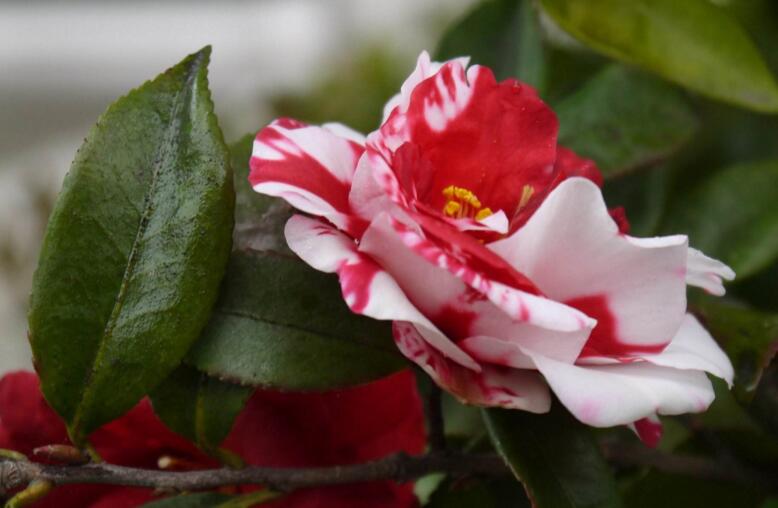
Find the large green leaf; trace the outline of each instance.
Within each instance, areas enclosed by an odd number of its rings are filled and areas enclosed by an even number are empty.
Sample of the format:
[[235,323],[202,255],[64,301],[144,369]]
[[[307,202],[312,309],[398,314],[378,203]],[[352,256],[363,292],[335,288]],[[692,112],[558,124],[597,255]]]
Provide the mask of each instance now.
[[155,412],[171,429],[187,438],[208,453],[219,455],[218,448],[229,433],[236,417],[240,413],[253,390],[252,388],[225,382],[202,373],[191,367],[183,365],[177,369],[160,385],[152,392],[151,397]]
[[34,280],[29,319],[31,345],[45,398],[66,421],[72,438],[80,445],[88,433],[132,407],[177,365],[207,322],[230,251],[234,196],[227,151],[215,117],[207,83],[207,67],[210,51],[207,47],[111,105],[87,137],[72,166],[50,218]]
[[764,162],[740,165],[720,171],[700,185],[692,192],[678,201],[668,214],[663,229],[669,232],[685,233],[689,235],[691,245],[723,261],[732,267],[741,281],[767,267],[778,258],[778,159]]
[[484,410],[484,416],[493,444],[517,477],[523,484],[534,506],[538,508],[604,508],[621,506],[613,476],[588,428],[578,423],[560,404],[556,403],[549,414],[536,415],[522,411],[495,409]]
[[343,301],[337,280],[334,276],[318,272],[295,258],[268,252],[240,251],[233,254],[212,319],[188,356],[189,362],[210,375],[240,383],[292,390],[319,390],[352,385],[383,377],[405,366],[392,341],[389,323],[370,319],[352,314]]
[[704,321],[707,328],[727,353],[735,369],[735,385],[738,394],[742,396],[753,392],[756,388],[763,371],[769,364],[778,349],[778,315],[761,312],[725,301],[720,301],[709,298],[699,298],[694,301],[693,309]]
[[593,159],[606,177],[612,176],[662,160],[675,151],[694,134],[697,124],[694,114],[678,92],[670,86],[642,73],[630,70],[620,65],[611,65],[603,70],[588,82],[580,90],[561,102],[556,109],[560,121],[559,142],[583,156]]
[[741,26],[721,9],[708,0],[541,0],[542,8],[559,26],[584,43],[607,56],[642,67],[659,75],[710,97],[764,112],[778,112],[778,87],[765,62],[753,43]]

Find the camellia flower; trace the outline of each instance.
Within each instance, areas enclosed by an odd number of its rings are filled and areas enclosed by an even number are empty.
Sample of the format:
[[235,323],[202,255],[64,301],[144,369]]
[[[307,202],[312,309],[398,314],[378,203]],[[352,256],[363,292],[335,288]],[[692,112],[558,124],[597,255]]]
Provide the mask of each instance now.
[[250,183],[257,192],[281,197],[306,215],[294,215],[284,229],[290,248],[315,269],[339,274],[344,298],[354,312],[392,322],[398,348],[444,388],[466,403],[547,412],[551,403],[550,389],[579,420],[595,427],[637,423],[638,431],[648,442],[656,439],[655,415],[704,411],[715,396],[706,372],[732,382],[733,370],[727,357],[694,317],[686,312],[686,284],[699,286],[716,295],[724,294],[722,279],[734,278],[731,268],[689,247],[686,235],[640,239],[628,236],[623,210],[608,211],[599,188],[603,181],[595,164],[556,144],[558,119],[532,88],[512,79],[497,83],[489,68],[468,65],[465,58],[438,63],[422,52],[415,69],[385,108],[382,126],[365,137],[339,124],[311,126],[289,119],[278,119],[257,134],[251,160]]
[[[422,409],[413,374],[405,371],[374,382],[352,388],[320,393],[297,393],[256,390],[237,419],[223,446],[238,454],[250,465],[274,467],[301,467],[330,466],[365,462],[399,452],[417,454],[425,450],[425,435]],[[190,469],[219,467],[214,460],[206,456],[185,439],[169,430],[156,416],[148,399],[144,400],[128,413],[93,433],[90,440],[101,457],[111,464],[156,469],[160,458],[168,457]],[[66,427],[42,397],[37,376],[28,372],[15,372],[0,378],[0,448],[13,449],[29,456],[36,447],[68,443]],[[355,508],[363,506],[366,498],[377,508],[412,508],[419,506],[410,484],[400,485],[387,481],[305,489],[262,505],[271,508]],[[139,506],[154,499],[153,490],[103,485],[65,485],[56,489],[32,506],[39,508],[119,508]],[[237,493],[255,488],[246,486],[237,488]]]

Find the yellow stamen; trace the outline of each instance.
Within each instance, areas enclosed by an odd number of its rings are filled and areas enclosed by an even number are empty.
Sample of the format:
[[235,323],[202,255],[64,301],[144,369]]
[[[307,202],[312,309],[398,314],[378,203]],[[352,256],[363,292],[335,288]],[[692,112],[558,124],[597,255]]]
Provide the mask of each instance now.
[[487,207],[480,210],[476,213],[475,218],[478,222],[492,215],[493,213],[491,209]]
[[464,188],[451,185],[443,189],[442,193],[447,200],[443,208],[444,215],[454,218],[474,218],[477,220],[481,220],[493,214],[493,212],[487,207],[482,207],[482,203],[473,192]]
[[534,188],[529,185],[525,185],[522,190],[522,194],[519,202],[518,209],[520,210],[525,207],[531,198],[534,193]]

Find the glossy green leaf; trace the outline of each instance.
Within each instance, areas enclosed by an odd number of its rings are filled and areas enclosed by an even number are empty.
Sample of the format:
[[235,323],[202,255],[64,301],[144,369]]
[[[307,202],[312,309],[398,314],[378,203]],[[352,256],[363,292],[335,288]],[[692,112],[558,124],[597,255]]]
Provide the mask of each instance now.
[[169,428],[190,440],[207,453],[219,455],[218,448],[229,433],[236,417],[240,413],[253,390],[252,388],[225,382],[202,373],[191,367],[183,365],[177,369],[159,386],[152,392],[151,397],[155,412]]
[[484,410],[484,415],[492,442],[516,476],[524,485],[529,497],[536,508],[604,508],[621,506],[612,474],[588,428],[573,418],[559,403],[555,403],[550,413],[537,415],[522,411],[497,409]]
[[544,11],[563,29],[587,45],[608,56],[643,68],[710,97],[759,111],[778,112],[778,85],[756,47],[742,27],[721,9],[708,0],[540,0]]
[[144,508],[216,508],[233,498],[228,495],[215,492],[202,492],[204,493],[185,494],[169,497],[154,501],[143,505]]
[[537,14],[528,0],[486,0],[475,7],[460,20],[448,29],[439,42],[434,58],[439,61],[464,56],[471,56],[471,63],[491,67],[498,79],[514,77],[537,88],[541,88],[545,80],[546,67]]
[[596,162],[606,178],[655,163],[666,158],[692,137],[698,124],[693,113],[680,94],[670,86],[645,74],[632,70],[620,65],[610,65],[590,80],[578,91],[561,102],[556,109],[560,124],[559,143]]
[[778,315],[762,312],[711,298],[701,298],[694,301],[693,309],[703,320],[707,328],[726,352],[733,363],[735,370],[735,388],[740,395],[745,395],[756,389],[763,371],[768,365],[778,350]]
[[296,258],[267,252],[240,251],[233,254],[213,317],[189,355],[188,361],[202,371],[219,378],[245,384],[293,390],[320,390],[359,384],[388,375],[406,365],[392,341],[389,323],[358,316],[352,313],[343,301],[337,277],[314,270]]
[[207,67],[210,51],[207,47],[111,105],[87,137],[72,166],[50,218],[34,280],[29,321],[31,343],[44,394],[54,409],[65,419],[73,440],[81,445],[92,430],[124,413],[160,382],[178,364],[207,321],[230,252],[234,196],[227,151],[215,117],[207,83]]
[[249,163],[255,135],[249,134],[229,146],[231,165],[233,169],[235,193],[235,226],[233,238],[234,249],[270,250],[281,252],[291,253],[287,246],[283,233],[284,225],[293,212],[292,208],[282,199],[269,196],[255,192],[251,187],[248,180],[249,170]]
[[709,255],[720,259],[734,269],[740,281],[768,267],[778,256],[778,159],[732,167],[719,172],[699,185],[688,196],[683,196],[670,211],[663,227],[664,231],[689,234],[690,244]]

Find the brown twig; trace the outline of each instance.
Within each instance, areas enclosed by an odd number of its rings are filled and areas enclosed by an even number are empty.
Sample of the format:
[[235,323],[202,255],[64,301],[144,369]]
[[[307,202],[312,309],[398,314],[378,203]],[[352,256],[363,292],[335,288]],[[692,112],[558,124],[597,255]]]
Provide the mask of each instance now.
[[[336,485],[385,480],[405,482],[436,472],[458,475],[484,475],[493,476],[510,474],[502,460],[494,454],[464,454],[456,452],[444,452],[412,457],[404,454],[393,455],[380,460],[356,465],[315,468],[280,468],[250,467],[242,469],[217,469],[181,472],[139,469],[101,463],[76,466],[44,465],[26,461],[0,460],[0,492],[12,490],[36,482],[56,486],[70,484],[104,484],[153,488],[172,491],[206,490],[229,485],[254,484],[264,485],[279,492],[328,485]],[[666,473],[685,475],[704,479],[739,483],[772,492],[778,491],[778,475],[744,468],[697,456],[672,454],[635,445],[621,444],[604,446],[605,456],[612,462],[622,466],[652,467]]]
[[280,492],[325,485],[335,485],[384,480],[406,482],[433,472],[480,475],[500,475],[509,474],[501,458],[494,455],[477,455],[435,454],[413,457],[403,454],[396,454],[380,460],[357,465],[294,469],[280,468],[250,467],[242,469],[219,469],[179,472],[140,469],[104,464],[89,464],[81,466],[44,465],[30,462],[8,461],[0,462],[0,486],[8,490],[24,486],[35,480],[47,481],[55,485],[78,484],[103,484],[176,490],[204,490],[229,485],[262,484]]

